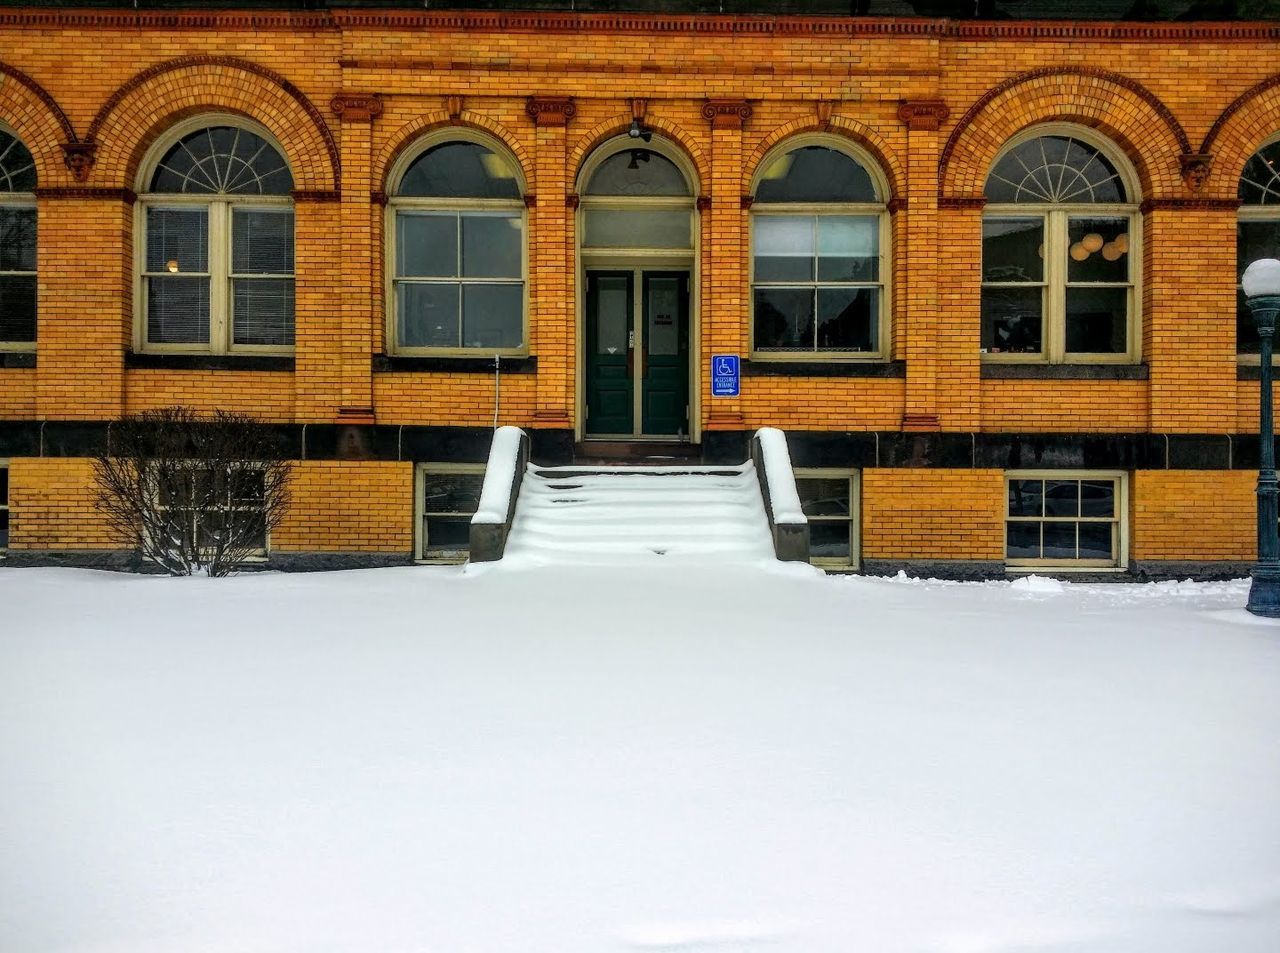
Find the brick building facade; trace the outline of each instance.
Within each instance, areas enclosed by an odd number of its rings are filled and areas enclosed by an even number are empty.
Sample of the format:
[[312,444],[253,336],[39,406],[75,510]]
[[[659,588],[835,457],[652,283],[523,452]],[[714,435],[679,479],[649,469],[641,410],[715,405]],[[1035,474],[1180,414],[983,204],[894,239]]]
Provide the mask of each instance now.
[[[494,420],[529,430],[536,460],[567,462],[591,436],[683,438],[707,461],[741,461],[755,427],[784,428],[801,477],[847,482],[852,566],[998,574],[1011,564],[1127,570],[1139,574],[1232,571],[1253,557],[1258,364],[1237,324],[1237,246],[1276,255],[1280,177],[1242,188],[1242,173],[1280,160],[1280,96],[1275,23],[1169,24],[362,10],[162,13],[25,9],[0,10],[0,132],[31,154],[30,176],[0,193],[0,214],[35,225],[33,267],[0,264],[6,309],[33,283],[34,339],[0,341],[0,448],[11,564],[105,555],[113,545],[94,506],[88,461],[121,415],[174,404],[247,411],[277,429],[299,459],[292,509],[269,547],[279,564],[376,564],[424,555],[423,474],[483,464]],[[162,172],[207,129],[236,129],[286,164],[287,187],[257,186],[247,206],[217,186],[163,185]],[[643,353],[630,362],[617,421],[595,431],[611,401],[603,301],[610,289]],[[181,294],[166,273],[189,273],[161,240],[187,210],[209,241]],[[741,396],[712,396],[708,361],[718,353],[742,356]],[[439,182],[450,146],[488,171],[478,192]],[[259,235],[281,234],[291,213],[292,246],[278,263],[246,266]],[[448,227],[460,258],[414,258]],[[672,371],[660,395],[657,339],[670,326]],[[420,315],[451,307],[460,331]],[[261,306],[264,323],[242,333],[239,321]],[[637,169],[651,185],[609,187]]]

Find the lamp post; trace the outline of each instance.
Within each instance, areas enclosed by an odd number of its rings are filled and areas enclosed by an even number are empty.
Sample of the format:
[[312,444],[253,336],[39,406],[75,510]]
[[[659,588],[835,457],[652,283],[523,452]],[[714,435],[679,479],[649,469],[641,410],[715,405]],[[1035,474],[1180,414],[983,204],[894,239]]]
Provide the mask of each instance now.
[[1274,618],[1280,617],[1280,516],[1277,509],[1277,480],[1274,455],[1273,382],[1272,355],[1278,313],[1280,309],[1280,259],[1261,259],[1250,264],[1243,275],[1242,284],[1261,341],[1260,362],[1260,467],[1257,485],[1257,561],[1252,572],[1252,581],[1246,608],[1252,614]]

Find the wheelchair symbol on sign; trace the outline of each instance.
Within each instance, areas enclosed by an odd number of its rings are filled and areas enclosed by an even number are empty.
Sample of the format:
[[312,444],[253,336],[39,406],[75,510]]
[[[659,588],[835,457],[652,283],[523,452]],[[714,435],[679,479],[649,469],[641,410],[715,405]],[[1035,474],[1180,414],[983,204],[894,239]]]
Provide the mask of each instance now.
[[732,359],[727,358],[720,358],[716,360],[715,376],[725,376],[729,377],[734,376],[735,370]]

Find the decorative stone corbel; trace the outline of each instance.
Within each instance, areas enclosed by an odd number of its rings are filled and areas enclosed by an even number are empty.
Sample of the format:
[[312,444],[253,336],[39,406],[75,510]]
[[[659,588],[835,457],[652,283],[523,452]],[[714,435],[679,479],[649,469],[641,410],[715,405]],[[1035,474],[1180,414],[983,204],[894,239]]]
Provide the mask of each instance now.
[[445,104],[447,113],[450,119],[455,121],[460,118],[464,103],[463,97],[459,95],[451,95],[446,97]]
[[331,99],[331,108],[341,121],[370,122],[384,111],[381,95],[374,93],[341,92]]
[[96,161],[97,143],[92,141],[60,143],[64,156],[64,163],[71,172],[76,182],[84,182],[88,180],[91,171]]
[[565,205],[567,209],[575,210],[580,206],[580,194],[576,193],[568,193],[565,198]]
[[526,113],[533,121],[536,126],[567,126],[568,122],[576,115],[576,105],[571,97],[549,97],[529,96],[526,102]]
[[699,195],[696,200],[696,207],[697,211],[702,212],[709,210],[712,206],[712,198],[708,195]]
[[819,128],[825,131],[830,128],[834,102],[827,100],[819,100],[815,102],[815,115]]
[[634,97],[629,100],[629,104],[632,118],[643,124],[647,117],[647,107],[648,99]]
[[943,100],[901,100],[898,109],[898,118],[912,131],[936,131],[949,116],[949,109]]
[[754,202],[754,195],[742,195],[740,198],[740,208],[744,210],[749,210],[752,206]]
[[746,120],[751,117],[753,110],[751,105],[744,99],[708,99],[704,104],[701,111],[703,117],[711,123],[712,128],[720,128],[741,129]]
[[1179,160],[1181,175],[1185,185],[1193,192],[1200,192],[1209,177],[1211,171],[1213,156],[1209,154],[1193,153],[1179,154]]
[[526,193],[523,197],[523,202],[526,207],[531,209],[537,207],[537,198],[535,193]]

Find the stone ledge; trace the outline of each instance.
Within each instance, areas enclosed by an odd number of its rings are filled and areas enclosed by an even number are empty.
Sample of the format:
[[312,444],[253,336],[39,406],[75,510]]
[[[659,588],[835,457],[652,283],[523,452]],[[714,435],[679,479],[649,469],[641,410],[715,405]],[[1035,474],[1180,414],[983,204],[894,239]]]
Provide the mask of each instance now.
[[1148,380],[1150,375],[1149,366],[1144,364],[1030,364],[983,362],[980,377],[985,380],[992,379],[1086,380]]

